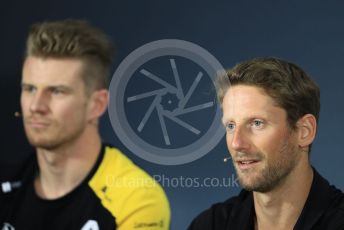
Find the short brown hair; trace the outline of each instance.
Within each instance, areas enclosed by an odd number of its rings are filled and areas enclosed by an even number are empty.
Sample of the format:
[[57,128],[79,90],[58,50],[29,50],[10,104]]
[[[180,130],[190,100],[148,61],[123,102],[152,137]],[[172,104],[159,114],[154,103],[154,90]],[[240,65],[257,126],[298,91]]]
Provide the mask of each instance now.
[[56,58],[72,58],[81,59],[84,63],[84,70],[82,75],[87,91],[90,92],[96,89],[106,88],[108,84],[108,77],[112,61],[113,49],[112,43],[105,33],[87,23],[86,21],[69,19],[61,21],[47,22],[33,24],[29,30],[29,34],[27,39],[25,57],[32,56],[47,58],[51,57]]
[[315,116],[318,123],[320,107],[320,91],[317,85],[299,66],[277,58],[256,58],[256,59],[245,61],[235,65],[232,69],[228,70],[226,75],[218,77],[217,85],[218,89],[217,92],[220,103],[222,104],[224,96],[230,86],[239,85],[248,85],[262,88],[278,105],[286,111],[289,126],[294,129],[296,128],[296,123],[304,114],[311,114]]

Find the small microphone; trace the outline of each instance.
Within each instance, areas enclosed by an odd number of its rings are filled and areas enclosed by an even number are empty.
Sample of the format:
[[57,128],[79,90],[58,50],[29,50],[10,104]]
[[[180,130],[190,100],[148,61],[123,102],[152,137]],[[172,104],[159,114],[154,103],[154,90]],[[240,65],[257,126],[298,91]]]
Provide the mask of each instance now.
[[8,193],[15,189],[17,189],[21,187],[22,183],[21,181],[17,181],[11,182],[8,181],[6,182],[1,183],[1,189],[3,193]]
[[21,117],[21,113],[17,111],[14,113],[15,118],[16,117]]
[[226,163],[229,159],[230,161],[231,157],[227,157],[222,160]]

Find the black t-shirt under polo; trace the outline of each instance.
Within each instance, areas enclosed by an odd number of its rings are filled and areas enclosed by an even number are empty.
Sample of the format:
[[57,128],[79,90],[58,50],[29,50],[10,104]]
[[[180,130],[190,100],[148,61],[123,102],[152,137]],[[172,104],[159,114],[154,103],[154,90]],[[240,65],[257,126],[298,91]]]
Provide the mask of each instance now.
[[27,162],[26,160],[24,169],[21,173],[23,179],[19,182],[23,184],[19,190],[6,194],[2,194],[2,198],[0,214],[1,219],[5,221],[2,227],[6,229],[66,229],[85,229],[89,230],[106,229],[116,229],[116,223],[115,219],[111,213],[103,207],[99,199],[95,195],[88,185],[89,180],[92,178],[103,159],[104,151],[104,145],[97,161],[90,173],[77,188],[60,198],[52,200],[43,199],[37,196],[34,186],[34,177],[38,171],[37,160],[33,154]]

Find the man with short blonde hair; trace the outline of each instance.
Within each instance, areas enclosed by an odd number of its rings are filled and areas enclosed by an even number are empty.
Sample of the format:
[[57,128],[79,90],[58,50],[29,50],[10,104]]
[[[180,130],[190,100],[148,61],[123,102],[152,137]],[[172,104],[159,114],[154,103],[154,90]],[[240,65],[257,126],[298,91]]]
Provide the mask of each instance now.
[[[94,230],[99,229],[169,229],[170,213],[168,201],[162,188],[156,183],[149,183],[154,181],[148,174],[135,165],[119,150],[102,142],[99,132],[98,121],[107,108],[108,100],[107,80],[112,58],[112,44],[104,33],[84,21],[72,20],[65,21],[37,23],[32,26],[28,36],[25,60],[23,65],[21,103],[23,121],[26,134],[30,143],[36,150],[27,161],[3,182],[0,197],[0,222],[4,229],[72,229]],[[125,181],[121,185],[115,181]],[[147,183],[138,183],[145,180]]]

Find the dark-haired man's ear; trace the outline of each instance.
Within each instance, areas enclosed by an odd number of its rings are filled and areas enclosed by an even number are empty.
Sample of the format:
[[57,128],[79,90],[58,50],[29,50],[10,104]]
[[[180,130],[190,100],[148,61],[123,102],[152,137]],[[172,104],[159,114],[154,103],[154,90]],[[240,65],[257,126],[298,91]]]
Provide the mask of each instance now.
[[315,138],[317,128],[317,124],[315,116],[311,114],[306,114],[298,120],[297,124],[298,132],[298,145],[303,149],[307,148],[313,142]]
[[97,123],[96,121],[103,115],[107,108],[108,102],[109,93],[107,89],[101,89],[93,92],[90,98],[90,100],[88,108],[88,121]]

